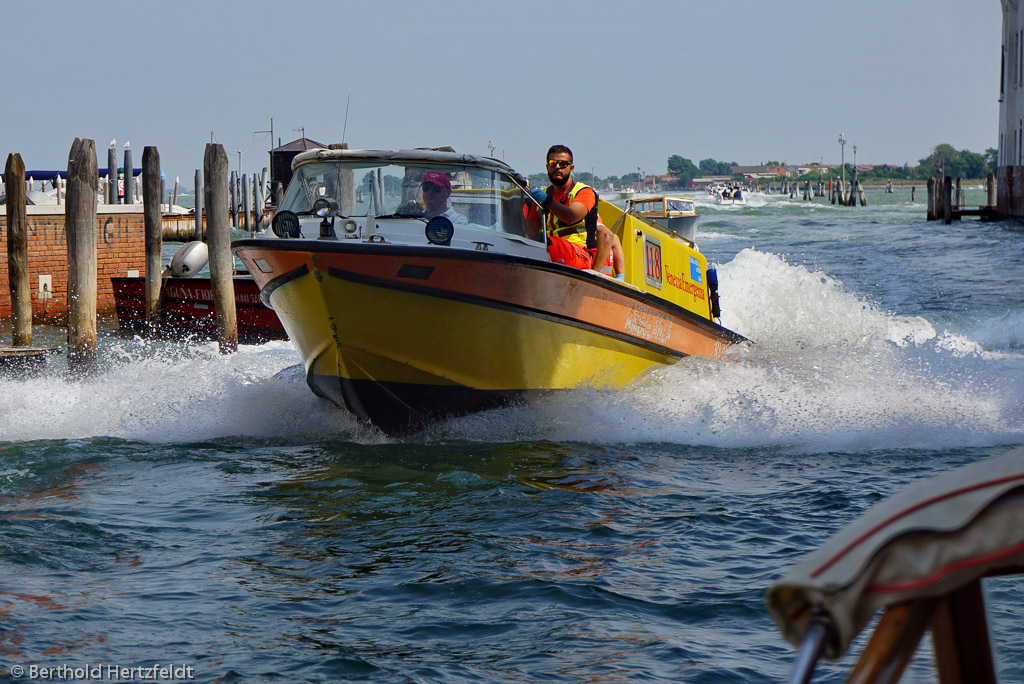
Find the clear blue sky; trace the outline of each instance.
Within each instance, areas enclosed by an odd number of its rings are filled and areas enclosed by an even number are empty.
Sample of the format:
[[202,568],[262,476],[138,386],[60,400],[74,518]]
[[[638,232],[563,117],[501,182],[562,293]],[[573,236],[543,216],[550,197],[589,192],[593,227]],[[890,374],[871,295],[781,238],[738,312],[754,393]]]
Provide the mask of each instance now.
[[[999,0],[862,0],[855,2],[737,0],[729,3],[680,0],[505,2],[470,1],[222,0],[137,1],[133,2],[4,2],[0,14],[3,95],[0,99],[0,155],[20,151],[28,169],[64,168],[74,137],[94,138],[104,167],[108,140],[131,141],[135,165],[140,167],[143,146],[157,146],[165,175],[189,186],[211,136],[224,146],[232,167],[251,173],[266,165],[271,117],[275,136],[286,142],[304,134],[324,144],[345,139],[351,147],[386,148],[451,145],[460,152],[485,154],[492,139],[498,155],[523,173],[540,172],[546,147],[557,142],[573,147],[578,168],[606,176],[631,172],[664,173],[669,155],[752,164],[768,161],[839,163],[838,133],[846,133],[848,162],[855,144],[859,163],[915,164],[940,142],[980,152],[997,144],[1001,17]],[[345,128],[346,100],[352,100]]]

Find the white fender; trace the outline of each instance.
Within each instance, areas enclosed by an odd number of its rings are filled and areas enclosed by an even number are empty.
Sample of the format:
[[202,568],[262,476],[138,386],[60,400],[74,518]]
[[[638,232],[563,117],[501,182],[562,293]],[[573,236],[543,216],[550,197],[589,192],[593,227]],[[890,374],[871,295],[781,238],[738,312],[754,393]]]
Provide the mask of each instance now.
[[209,257],[207,244],[200,241],[193,241],[187,243],[180,248],[172,258],[169,267],[173,276],[180,277],[192,277],[207,264]]

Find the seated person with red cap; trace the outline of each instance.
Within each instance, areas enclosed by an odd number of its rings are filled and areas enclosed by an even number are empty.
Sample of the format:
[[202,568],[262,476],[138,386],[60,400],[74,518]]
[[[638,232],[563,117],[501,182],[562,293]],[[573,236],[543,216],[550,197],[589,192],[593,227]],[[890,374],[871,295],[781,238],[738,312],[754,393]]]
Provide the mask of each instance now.
[[421,182],[421,187],[425,211],[427,218],[433,218],[437,216],[445,216],[454,224],[467,224],[468,220],[465,216],[448,206],[448,200],[451,194],[451,184],[449,178],[445,172],[432,171],[425,174]]
[[[591,187],[572,179],[573,159],[571,150],[563,145],[554,145],[547,151],[546,170],[551,184],[546,191],[538,189],[529,190],[531,196],[545,211],[547,250],[552,261],[582,269],[602,270],[610,266],[614,268],[616,279],[624,280],[624,258],[620,241],[599,219],[597,209],[597,195]],[[537,206],[531,204],[523,207],[530,237],[534,236],[541,231],[541,218]]]

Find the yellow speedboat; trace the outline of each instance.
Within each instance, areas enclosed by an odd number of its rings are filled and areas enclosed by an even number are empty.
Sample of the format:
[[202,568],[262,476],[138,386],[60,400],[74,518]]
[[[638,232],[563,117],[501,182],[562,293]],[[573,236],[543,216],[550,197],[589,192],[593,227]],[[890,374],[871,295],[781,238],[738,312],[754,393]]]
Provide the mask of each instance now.
[[629,199],[626,203],[627,211],[648,219],[669,231],[691,242],[695,240],[699,215],[696,210],[695,201],[689,197],[656,196],[637,199]]
[[[729,345],[745,339],[717,324],[717,280],[696,246],[641,218],[600,200],[600,218],[619,235],[625,255],[626,281],[550,262],[543,238],[528,238],[522,208],[529,199],[526,179],[499,160],[432,150],[383,151],[319,149],[300,153],[293,161],[294,175],[272,224],[272,234],[234,242],[232,247],[259,284],[263,301],[274,308],[300,355],[312,390],[387,431],[401,431],[435,418],[483,409],[543,392],[589,386],[620,388],[651,366],[670,364],[687,355],[719,357]],[[450,206],[441,216],[426,216],[420,182],[441,173],[450,185]]]

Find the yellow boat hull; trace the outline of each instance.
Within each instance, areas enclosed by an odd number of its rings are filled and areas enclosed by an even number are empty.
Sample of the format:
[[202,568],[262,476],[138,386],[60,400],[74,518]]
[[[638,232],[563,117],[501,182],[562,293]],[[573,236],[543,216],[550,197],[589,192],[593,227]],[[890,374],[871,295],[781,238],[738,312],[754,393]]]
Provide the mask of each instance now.
[[245,261],[283,323],[304,364],[308,383],[315,392],[389,431],[398,431],[441,416],[475,411],[541,392],[582,387],[621,387],[651,366],[669,364],[688,354],[716,357],[741,337],[678,306],[591,273],[549,263],[484,252],[323,242],[317,252],[304,251],[299,244],[276,240],[248,240],[236,244],[236,253]]

